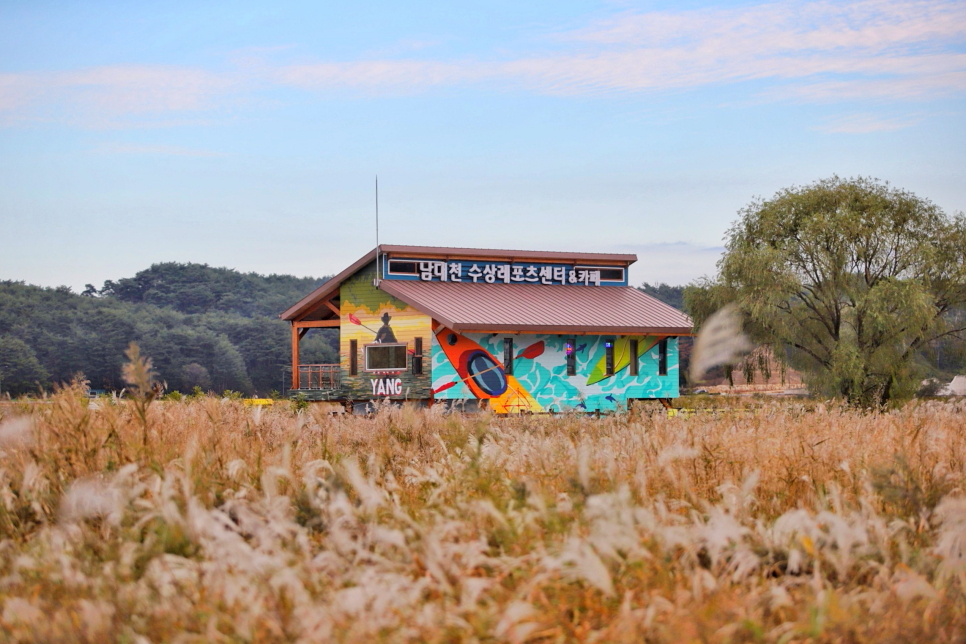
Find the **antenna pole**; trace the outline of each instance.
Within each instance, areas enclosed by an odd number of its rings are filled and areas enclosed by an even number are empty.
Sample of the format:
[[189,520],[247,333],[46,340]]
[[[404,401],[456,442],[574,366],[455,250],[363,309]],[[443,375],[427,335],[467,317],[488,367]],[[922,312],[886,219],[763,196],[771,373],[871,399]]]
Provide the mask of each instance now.
[[378,175],[375,176],[375,207],[376,241],[376,250],[377,272],[376,280],[378,285],[381,274],[381,264],[379,238],[379,211],[378,188]]

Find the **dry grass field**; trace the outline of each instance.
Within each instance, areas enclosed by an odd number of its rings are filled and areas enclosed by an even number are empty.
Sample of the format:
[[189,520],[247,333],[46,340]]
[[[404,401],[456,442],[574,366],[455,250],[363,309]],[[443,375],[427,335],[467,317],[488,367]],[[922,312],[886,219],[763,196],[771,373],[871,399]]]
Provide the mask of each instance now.
[[930,402],[879,415],[789,403],[739,413],[693,416],[533,417],[447,416],[436,410],[385,409],[372,418],[329,416],[314,406],[296,414],[287,404],[263,409],[213,398],[173,402],[87,400],[76,387],[55,393],[45,404],[0,403],[0,641],[22,642],[963,642],[966,635],[966,407]]

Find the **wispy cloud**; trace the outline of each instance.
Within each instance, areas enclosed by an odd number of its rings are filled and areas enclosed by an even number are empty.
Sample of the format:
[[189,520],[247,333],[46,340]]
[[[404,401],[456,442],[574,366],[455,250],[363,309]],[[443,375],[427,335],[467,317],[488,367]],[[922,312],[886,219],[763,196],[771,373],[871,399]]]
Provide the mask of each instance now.
[[0,123],[48,121],[80,122],[90,125],[109,125],[121,119],[131,120],[169,118],[172,113],[182,114],[206,112],[221,106],[226,95],[240,87],[241,79],[238,74],[220,74],[196,68],[136,65],[115,65],[63,72],[40,72],[13,74],[0,74]]
[[785,83],[772,97],[823,101],[835,98],[889,97],[896,99],[925,98],[966,90],[966,55],[956,50],[966,42],[966,3],[937,0],[906,2],[895,0],[868,0],[854,3],[818,3],[784,2],[725,10],[707,9],[670,12],[625,13],[578,30],[559,33],[552,39],[557,46],[551,53],[522,55],[500,61],[466,61],[380,60],[308,64],[277,70],[277,81],[308,88],[362,87],[373,91],[416,90],[441,85],[493,81],[539,92],[568,95],[658,91],[761,80]]
[[145,145],[114,143],[97,146],[96,152],[112,154],[152,155],[169,156],[181,156],[207,158],[228,156],[224,153],[210,150],[168,145]]
[[87,122],[115,122],[120,119],[159,119],[161,114],[210,112],[248,100],[256,93],[283,87],[325,92],[346,91],[371,95],[409,94],[458,85],[559,95],[607,96],[617,94],[641,94],[755,82],[753,91],[760,99],[817,102],[864,100],[921,101],[966,92],[966,3],[956,0],[862,0],[852,3],[787,1],[735,8],[670,11],[625,11],[575,30],[563,31],[533,42],[532,50],[483,59],[441,60],[413,57],[424,43],[405,43],[394,56],[389,49],[377,58],[284,64],[259,59],[257,50],[247,50],[230,71],[217,72],[185,67],[121,65],[66,72],[44,72],[0,75],[0,123],[75,118]]
[[842,133],[861,134],[888,131],[893,131],[910,127],[921,120],[913,117],[888,118],[873,114],[855,114],[846,116],[835,118],[823,125],[816,128],[817,130],[830,133]]

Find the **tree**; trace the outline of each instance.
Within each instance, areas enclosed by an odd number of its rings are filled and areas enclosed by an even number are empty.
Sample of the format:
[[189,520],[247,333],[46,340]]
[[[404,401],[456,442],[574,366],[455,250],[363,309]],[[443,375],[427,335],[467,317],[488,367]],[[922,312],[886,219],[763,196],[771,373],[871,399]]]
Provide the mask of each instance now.
[[643,292],[679,310],[684,310],[684,286],[673,286],[663,283],[652,284],[645,282],[638,288]]
[[30,347],[20,339],[9,336],[0,336],[0,392],[6,392],[16,396],[36,391],[41,387],[45,385],[48,377],[45,370]]
[[966,218],[948,216],[931,202],[873,179],[831,177],[808,186],[785,189],[769,200],[755,200],[740,212],[740,217],[730,230],[718,277],[687,288],[685,305],[698,324],[723,305],[733,301],[746,318],[746,331],[759,343],[770,347],[779,359],[787,359],[802,372],[813,391],[841,397],[855,405],[876,406],[911,394],[917,386],[914,356],[928,344],[966,330],[962,318],[952,315],[966,303]]

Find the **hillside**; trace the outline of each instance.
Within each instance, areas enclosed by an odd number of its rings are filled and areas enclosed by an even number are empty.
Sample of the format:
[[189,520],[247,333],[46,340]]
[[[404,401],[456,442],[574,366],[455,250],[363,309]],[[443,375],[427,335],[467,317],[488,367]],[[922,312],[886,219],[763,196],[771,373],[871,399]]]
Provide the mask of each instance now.
[[[290,364],[289,326],[277,318],[278,313],[326,280],[280,275],[265,276],[199,264],[159,263],[129,278],[106,282],[100,290],[90,285],[80,296],[66,287],[44,288],[11,281],[0,281],[0,389],[18,395],[70,380],[76,373],[83,373],[93,388],[120,389],[123,352],[132,340],[152,359],[160,378],[172,390],[191,391],[195,386],[220,392],[227,389],[264,395],[283,386],[283,369]],[[308,362],[335,362],[334,332],[317,329],[302,341],[302,358]]]

